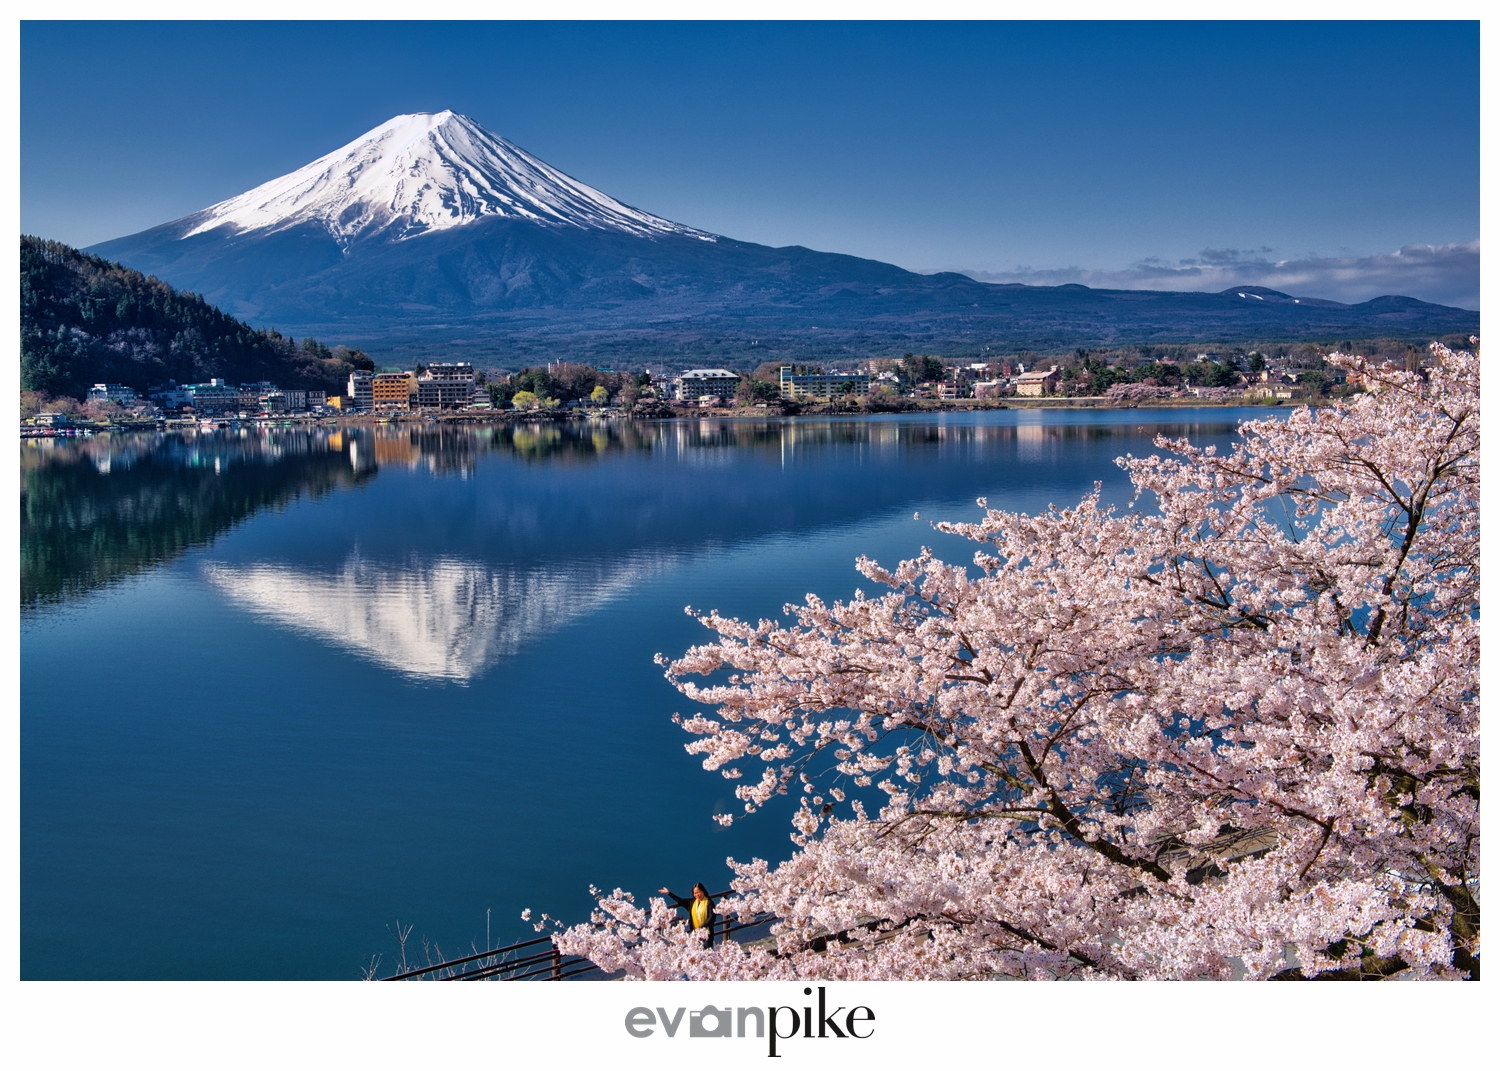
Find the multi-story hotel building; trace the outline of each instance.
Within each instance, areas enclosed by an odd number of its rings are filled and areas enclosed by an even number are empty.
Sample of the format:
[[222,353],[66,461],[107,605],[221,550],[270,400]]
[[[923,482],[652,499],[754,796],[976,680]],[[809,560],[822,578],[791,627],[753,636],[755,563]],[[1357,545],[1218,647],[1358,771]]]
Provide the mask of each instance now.
[[826,400],[832,397],[850,394],[865,395],[869,393],[871,376],[867,373],[851,373],[841,372],[794,375],[790,366],[783,366],[780,370],[779,384],[782,399],[790,400],[817,399]]
[[410,409],[414,397],[417,393],[417,378],[414,372],[384,372],[374,376],[371,382],[371,395],[373,409]]
[[475,377],[472,365],[466,362],[438,363],[431,364],[416,380],[416,404],[422,407],[448,408],[468,405],[473,397]]
[[138,399],[136,391],[130,387],[115,383],[96,383],[87,391],[87,401],[92,402],[112,402],[124,406],[134,405]]
[[347,395],[355,409],[368,409],[373,407],[372,381],[374,377],[371,373],[363,371],[354,371],[349,375]]
[[193,408],[200,412],[219,412],[229,409],[239,408],[241,403],[241,393],[239,388],[227,385],[223,379],[215,378],[208,383],[187,385],[182,389],[190,395]]
[[677,381],[676,392],[678,400],[691,401],[709,397],[727,400],[734,396],[741,377],[725,369],[696,369],[683,372]]
[[1016,378],[1016,392],[1019,397],[1039,397],[1057,390],[1062,380],[1055,365],[1048,371],[1035,371],[1023,373]]

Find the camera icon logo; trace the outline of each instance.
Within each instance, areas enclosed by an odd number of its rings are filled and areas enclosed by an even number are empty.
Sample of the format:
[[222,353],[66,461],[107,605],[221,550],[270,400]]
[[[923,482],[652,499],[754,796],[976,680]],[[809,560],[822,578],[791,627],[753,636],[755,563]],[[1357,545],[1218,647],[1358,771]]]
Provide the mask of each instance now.
[[[712,1005],[708,1005],[701,1009],[690,1013],[690,1037],[732,1037],[732,1014],[730,1008],[720,1009]],[[713,1026],[710,1030],[706,1020],[712,1017]]]

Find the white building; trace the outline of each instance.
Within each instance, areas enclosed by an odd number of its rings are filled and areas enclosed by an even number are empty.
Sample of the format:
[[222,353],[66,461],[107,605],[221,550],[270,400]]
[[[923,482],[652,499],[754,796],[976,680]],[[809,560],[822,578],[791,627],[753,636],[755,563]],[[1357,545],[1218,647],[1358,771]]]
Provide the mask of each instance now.
[[349,377],[348,384],[348,396],[354,407],[360,409],[368,409],[373,407],[373,374],[365,371],[352,371]]
[[130,406],[137,403],[137,393],[130,387],[115,383],[95,383],[87,393],[87,402],[111,402],[124,406]]
[[167,409],[175,409],[193,404],[193,396],[188,389],[175,385],[151,390],[150,398],[158,405]]
[[186,385],[183,389],[191,396],[191,406],[200,412],[219,412],[229,409],[241,408],[241,392],[239,388],[227,385],[223,379],[216,378],[207,383]]
[[475,374],[472,365],[466,362],[441,363],[437,362],[429,366],[417,379],[417,405],[421,407],[451,408],[470,405],[475,387]]
[[676,396],[678,400],[693,401],[705,398],[725,400],[732,399],[736,391],[740,378],[737,374],[724,369],[697,369],[685,371],[676,382]]

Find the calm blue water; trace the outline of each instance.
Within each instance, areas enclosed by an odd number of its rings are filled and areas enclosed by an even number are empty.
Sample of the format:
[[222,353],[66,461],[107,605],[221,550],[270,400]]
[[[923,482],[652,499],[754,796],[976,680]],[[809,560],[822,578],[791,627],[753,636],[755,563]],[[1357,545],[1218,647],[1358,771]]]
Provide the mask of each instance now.
[[446,953],[463,954],[489,930],[495,942],[534,936],[518,916],[525,906],[576,922],[588,913],[588,887],[726,886],[725,856],[783,858],[791,851],[785,808],[721,829],[709,816],[732,805],[730,783],[701,769],[669,715],[687,707],[651,660],[708,638],[682,607],[767,617],[811,591],[832,600],[869,585],[852,567],[861,552],[891,564],[927,545],[954,561],[970,559],[973,546],[931,530],[928,519],[976,519],[975,497],[1026,512],[1075,501],[1099,480],[1117,501],[1128,487],[1113,458],[1150,452],[1156,432],[1227,444],[1243,411],[1006,412],[859,420],[628,424],[457,431],[229,432],[22,445],[21,955],[24,978],[352,978],[378,952],[389,974],[397,919]]

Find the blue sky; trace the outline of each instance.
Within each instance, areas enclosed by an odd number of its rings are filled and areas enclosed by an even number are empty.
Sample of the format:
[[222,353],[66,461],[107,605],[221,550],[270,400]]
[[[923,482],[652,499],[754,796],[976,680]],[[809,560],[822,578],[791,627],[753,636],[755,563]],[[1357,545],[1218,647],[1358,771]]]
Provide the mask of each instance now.
[[1477,23],[1006,24],[29,23],[21,29],[22,230],[85,246],[174,219],[301,166],[398,113],[453,108],[608,194],[662,216],[739,239],[852,253],[923,271],[957,268],[987,279],[1204,290],[1254,282],[1349,301],[1395,292],[1477,309],[1479,272],[1479,39]]

